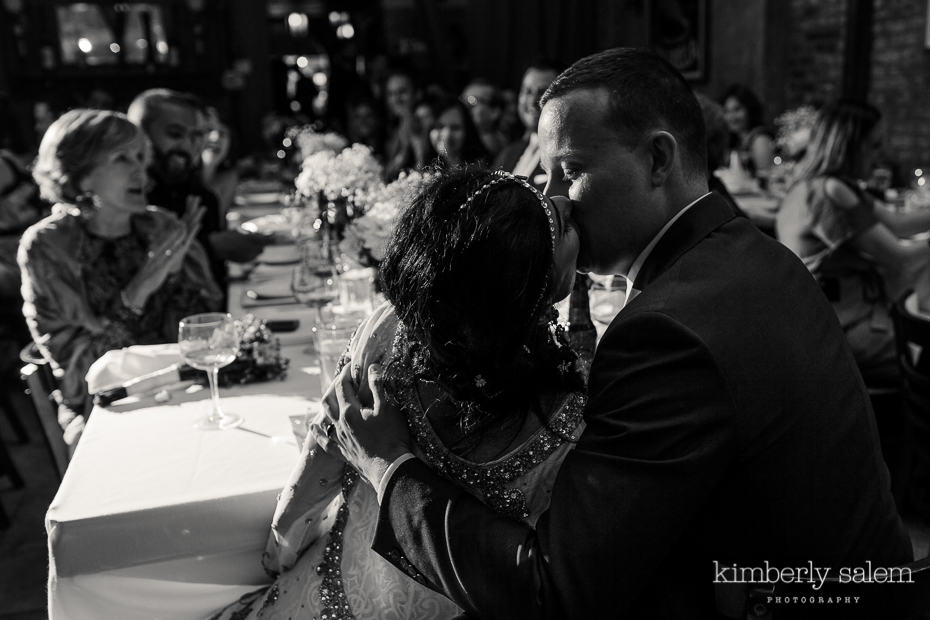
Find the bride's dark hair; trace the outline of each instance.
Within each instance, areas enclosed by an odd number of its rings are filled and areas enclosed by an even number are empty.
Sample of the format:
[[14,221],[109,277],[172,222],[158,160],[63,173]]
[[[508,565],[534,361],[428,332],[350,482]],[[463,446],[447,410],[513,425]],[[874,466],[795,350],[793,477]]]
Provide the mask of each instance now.
[[552,245],[547,214],[536,194],[514,181],[498,183],[468,200],[478,189],[496,177],[492,171],[473,166],[449,170],[427,184],[401,215],[380,269],[384,290],[402,325],[384,375],[389,393],[398,394],[398,388],[414,386],[418,380],[435,381],[458,406],[464,436],[474,436],[497,419],[531,411],[541,416],[540,396],[583,389],[583,379],[576,366],[577,357],[563,337],[554,340],[547,322],[555,316],[551,304]]

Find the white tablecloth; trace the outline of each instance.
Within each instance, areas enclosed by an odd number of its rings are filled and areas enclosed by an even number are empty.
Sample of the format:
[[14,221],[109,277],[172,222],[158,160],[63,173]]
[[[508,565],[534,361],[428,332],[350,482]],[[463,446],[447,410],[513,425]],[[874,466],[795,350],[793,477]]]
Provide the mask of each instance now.
[[[271,277],[289,279],[289,265],[258,265],[250,283],[234,282],[228,291],[230,313],[236,318],[250,312],[263,319],[298,319],[298,331],[279,334],[283,354],[291,360],[287,379],[220,389],[224,408],[245,417],[242,427],[224,431],[195,430],[193,421],[209,413],[209,390],[195,385],[191,390],[171,390],[171,401],[159,404],[150,396],[125,399],[107,408],[95,408],[46,518],[49,546],[49,610],[50,620],[186,618],[200,618],[270,581],[260,564],[278,495],[299,456],[292,419],[302,422],[308,411],[319,407],[319,365],[315,354],[305,346],[311,342],[315,311],[297,304],[243,308],[244,290]],[[259,205],[261,214],[277,211],[281,205]]]
[[319,406],[319,372],[314,357],[297,345],[283,348],[291,363],[287,380],[226,388],[221,391],[224,408],[246,418],[242,428],[223,431],[195,430],[193,422],[208,412],[209,390],[173,391],[171,401],[159,405],[149,396],[136,401],[127,399],[108,408],[94,411],[47,516],[50,561],[49,580],[49,611],[51,620],[97,618],[198,618],[269,581],[259,565],[277,496],[299,455],[290,417],[301,419],[309,409]]

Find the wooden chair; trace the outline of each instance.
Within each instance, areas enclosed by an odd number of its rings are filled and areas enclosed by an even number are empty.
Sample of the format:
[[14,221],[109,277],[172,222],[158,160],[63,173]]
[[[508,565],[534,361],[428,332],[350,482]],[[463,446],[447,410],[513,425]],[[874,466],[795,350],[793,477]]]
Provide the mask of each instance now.
[[33,343],[29,343],[20,353],[20,358],[24,365],[21,370],[21,376],[27,387],[26,391],[30,394],[39,421],[42,428],[46,446],[58,472],[59,478],[62,478],[69,462],[69,451],[63,437],[62,430],[58,422],[58,403],[55,395],[58,389],[57,380],[49,364]]
[[906,293],[895,304],[892,314],[894,322],[898,360],[903,379],[903,395],[907,421],[907,483],[906,500],[907,507],[930,524],[930,319],[918,316],[908,310],[906,301],[910,294]]

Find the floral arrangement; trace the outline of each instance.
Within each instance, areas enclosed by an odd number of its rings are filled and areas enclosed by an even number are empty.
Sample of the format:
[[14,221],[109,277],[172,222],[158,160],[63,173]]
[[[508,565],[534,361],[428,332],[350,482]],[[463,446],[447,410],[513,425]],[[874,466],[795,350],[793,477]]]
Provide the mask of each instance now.
[[321,195],[327,200],[334,201],[343,198],[354,205],[361,206],[364,197],[381,183],[382,168],[369,147],[357,143],[337,153],[331,150],[319,150],[303,160],[300,173],[295,182],[297,193],[301,196],[311,198]]
[[296,146],[302,161],[314,154],[323,151],[338,153],[348,146],[348,141],[342,136],[333,132],[318,132],[312,126],[307,125],[288,128],[285,136]]
[[802,105],[796,108],[787,111],[778,116],[774,122],[777,128],[776,143],[782,152],[789,158],[795,158],[803,152],[809,142],[810,134],[817,117],[817,110],[811,105]]
[[404,172],[392,183],[371,188],[360,200],[366,209],[363,215],[349,222],[346,228],[344,238],[340,245],[340,249],[345,255],[363,257],[363,262],[379,262],[383,259],[388,242],[393,232],[395,221],[400,212],[420,190],[435,174],[410,170],[410,172]]

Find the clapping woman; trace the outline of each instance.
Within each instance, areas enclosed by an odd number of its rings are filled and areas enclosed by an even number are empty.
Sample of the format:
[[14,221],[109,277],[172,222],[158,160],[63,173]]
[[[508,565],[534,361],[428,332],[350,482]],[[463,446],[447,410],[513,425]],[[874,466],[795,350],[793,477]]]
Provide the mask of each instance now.
[[65,113],[49,127],[41,143],[33,174],[43,197],[55,204],[52,214],[25,231],[17,254],[22,275],[23,311],[35,343],[54,368],[61,371],[62,421],[66,442],[73,445],[83,427],[83,413],[89,410],[85,374],[92,362],[106,351],[130,345],[169,342],[176,339],[178,319],[188,314],[218,309],[222,294],[212,279],[204,251],[195,240],[203,210],[192,202],[182,220],[163,210],[147,205],[145,195],[148,145],[142,132],[120,112],[80,109]]

